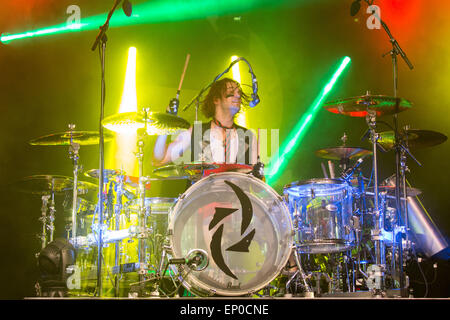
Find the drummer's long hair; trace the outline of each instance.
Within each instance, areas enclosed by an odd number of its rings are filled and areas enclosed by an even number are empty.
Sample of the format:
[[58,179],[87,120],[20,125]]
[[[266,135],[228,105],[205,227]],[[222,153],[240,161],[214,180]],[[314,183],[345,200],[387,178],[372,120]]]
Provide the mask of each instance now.
[[[215,107],[214,100],[217,98],[222,98],[226,93],[227,87],[227,83],[231,82],[237,84],[241,88],[240,84],[236,81],[230,78],[224,78],[214,83],[213,83],[208,93],[205,98],[202,102],[201,109],[202,112],[206,118],[213,118],[215,114]],[[241,108],[248,106],[249,98],[241,89]]]

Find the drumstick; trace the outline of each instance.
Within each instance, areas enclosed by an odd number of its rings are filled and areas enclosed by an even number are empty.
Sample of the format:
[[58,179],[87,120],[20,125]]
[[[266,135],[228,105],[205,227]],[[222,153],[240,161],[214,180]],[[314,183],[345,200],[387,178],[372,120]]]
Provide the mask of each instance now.
[[329,178],[327,173],[326,168],[323,162],[322,161],[321,165],[323,173],[325,178],[327,179]]
[[190,57],[190,55],[188,52],[186,59],[183,72],[180,81],[179,86],[177,92],[177,98],[178,100],[179,96],[183,81],[184,81],[184,77],[186,72]]
[[330,161],[328,161],[328,163],[330,174],[330,178],[333,179],[335,178],[334,163],[333,163]]

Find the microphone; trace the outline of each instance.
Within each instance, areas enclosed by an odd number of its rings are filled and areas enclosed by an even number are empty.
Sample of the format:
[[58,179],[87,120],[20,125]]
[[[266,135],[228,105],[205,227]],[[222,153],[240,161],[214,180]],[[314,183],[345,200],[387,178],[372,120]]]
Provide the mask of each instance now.
[[129,0],[124,0],[122,4],[122,8],[124,12],[127,17],[130,17],[132,13],[132,6]]
[[358,159],[354,165],[346,170],[341,174],[341,178],[345,180],[349,179],[353,174],[356,169],[360,166],[364,159],[363,157],[362,157]]
[[359,11],[361,7],[360,1],[362,0],[355,0],[351,5],[350,12],[351,16],[355,16]]
[[249,102],[249,106],[252,108],[256,106],[260,101],[260,99],[258,95],[257,96],[258,89],[258,85],[256,77],[249,62],[244,58],[242,57],[238,57],[237,59],[233,60],[233,61],[226,70],[215,78],[214,82],[218,80],[221,76],[229,71],[232,67],[235,64],[242,60],[242,61],[246,62],[249,68],[249,73],[251,74],[252,82],[252,92],[251,96],[252,100]]
[[249,106],[252,108],[256,106],[260,101],[258,94],[257,96],[258,89],[258,85],[256,77],[250,67],[250,71],[252,79],[252,88],[253,92],[251,96],[252,97],[252,101],[249,102]]

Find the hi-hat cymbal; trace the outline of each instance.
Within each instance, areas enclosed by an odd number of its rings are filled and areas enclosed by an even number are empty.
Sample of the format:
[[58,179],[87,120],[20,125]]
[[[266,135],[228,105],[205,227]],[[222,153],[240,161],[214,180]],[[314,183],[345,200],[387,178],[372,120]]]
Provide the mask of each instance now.
[[324,108],[333,113],[346,115],[353,117],[365,117],[368,113],[369,110],[375,112],[376,116],[380,116],[394,114],[410,109],[412,107],[412,103],[405,99],[392,97],[381,95],[371,95],[368,93],[366,95],[330,101],[324,104]]
[[147,124],[147,135],[162,135],[171,134],[181,130],[189,129],[190,125],[188,121],[180,117],[166,113],[157,113],[151,112],[147,113],[139,112],[126,112],[113,115],[106,118],[102,121],[102,125],[109,130],[120,133],[126,133],[135,132],[139,129],[144,128]]
[[[120,170],[110,169],[104,169],[103,172],[104,179],[109,179],[113,178],[122,174]],[[85,176],[90,177],[95,179],[99,179],[100,177],[100,169],[93,169],[86,171],[84,174]]]
[[[433,131],[427,130],[421,130],[409,129],[400,134],[403,141],[407,139],[408,147],[414,149],[419,149],[434,146],[442,143],[447,140],[447,136],[441,133]],[[395,145],[395,136],[394,131],[386,131],[379,134],[380,138],[378,142],[381,146],[388,150],[393,148]]]
[[[76,143],[80,145],[94,145],[99,144],[100,138],[99,132],[95,131],[68,131],[64,132],[56,133],[44,136],[34,139],[29,142],[32,145],[67,145],[71,145],[71,142]],[[104,141],[108,141],[113,139],[113,134],[104,132]]]
[[[33,176],[26,177],[15,183],[13,187],[18,191],[35,195],[44,195],[53,194],[57,195],[65,193],[67,191],[73,190],[73,180],[72,178],[60,175],[35,175]],[[85,194],[92,190],[96,190],[97,186],[91,183],[84,181],[78,181],[78,194]]]
[[372,155],[372,152],[369,150],[357,147],[339,146],[341,147],[336,147],[321,149],[315,152],[316,156],[326,159],[335,160],[349,159],[350,160],[368,155]]

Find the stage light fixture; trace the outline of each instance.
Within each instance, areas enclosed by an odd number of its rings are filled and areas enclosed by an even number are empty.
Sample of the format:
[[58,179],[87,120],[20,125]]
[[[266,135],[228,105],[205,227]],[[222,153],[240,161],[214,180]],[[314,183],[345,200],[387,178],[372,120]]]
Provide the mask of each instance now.
[[49,297],[62,297],[67,296],[68,289],[67,286],[67,280],[70,275],[67,271],[68,267],[75,264],[76,258],[76,253],[72,244],[67,239],[59,238],[51,242],[44,248],[43,248],[39,254],[37,263],[40,274],[39,280],[38,281],[40,289],[40,296]]

